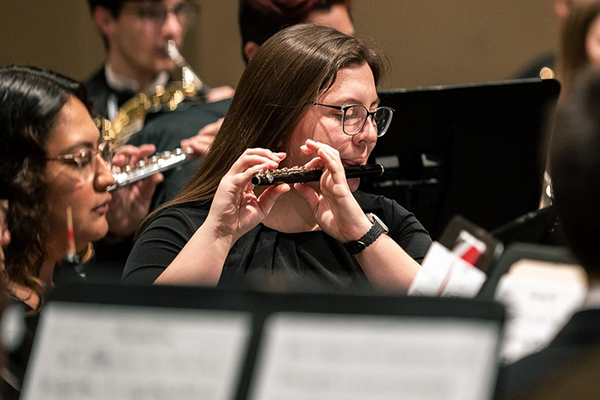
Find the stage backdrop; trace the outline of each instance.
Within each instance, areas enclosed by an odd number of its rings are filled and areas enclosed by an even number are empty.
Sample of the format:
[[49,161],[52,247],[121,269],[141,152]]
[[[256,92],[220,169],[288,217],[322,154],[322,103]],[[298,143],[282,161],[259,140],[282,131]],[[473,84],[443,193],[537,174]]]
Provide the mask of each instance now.
[[[529,61],[543,53],[556,49],[558,38],[558,22],[552,11],[550,0],[478,0],[354,0],[354,17],[358,36],[372,39],[390,58],[392,69],[384,84],[385,88],[442,85],[500,80],[510,78]],[[0,65],[13,64],[30,64],[52,69],[79,79],[86,79],[104,60],[104,48],[90,17],[87,2],[83,0],[0,0]],[[225,84],[235,86],[244,68],[237,22],[237,0],[200,0],[202,12],[189,34],[182,53],[207,83],[214,86]]]

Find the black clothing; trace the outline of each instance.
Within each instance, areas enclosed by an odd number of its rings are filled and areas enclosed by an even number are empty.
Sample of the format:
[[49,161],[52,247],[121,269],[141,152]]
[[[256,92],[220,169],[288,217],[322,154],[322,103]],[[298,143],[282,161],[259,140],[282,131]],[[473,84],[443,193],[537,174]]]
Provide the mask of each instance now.
[[[39,319],[39,313],[35,313],[29,306],[19,300],[11,299],[10,307],[12,311],[17,312],[22,319],[22,329],[21,336],[15,339],[19,342],[14,344],[16,348],[6,348],[5,370],[2,375],[1,390],[1,400],[18,400],[21,392],[23,381],[28,364],[33,344],[35,333]],[[4,313],[10,312],[6,309]]]
[[[272,283],[292,289],[335,290],[357,289],[371,287],[357,260],[345,250],[342,244],[322,231],[295,233],[282,233],[260,224],[235,242],[227,257],[218,286],[249,287],[263,287]],[[208,215],[210,203],[171,206],[161,211],[145,228],[135,245],[126,264],[123,279],[127,283],[152,284],[180,252]],[[413,215],[392,200],[379,196],[356,192],[355,197],[365,212],[372,212],[379,216],[390,229],[389,235],[416,261],[421,262],[431,243],[430,236]]]
[[590,309],[577,312],[560,332],[547,348],[540,351],[501,369],[498,386],[498,399],[510,399],[536,389],[546,382],[550,382],[555,377],[563,374],[579,363],[592,348],[598,348],[600,344],[600,309]]
[[117,90],[109,86],[109,85],[106,79],[105,68],[103,67],[87,81],[84,84],[87,90],[88,96],[92,103],[92,109],[95,116],[106,118],[108,117],[108,100],[111,95],[115,95],[117,100],[117,106],[120,108],[126,101],[130,99],[136,94],[134,91],[126,90]]

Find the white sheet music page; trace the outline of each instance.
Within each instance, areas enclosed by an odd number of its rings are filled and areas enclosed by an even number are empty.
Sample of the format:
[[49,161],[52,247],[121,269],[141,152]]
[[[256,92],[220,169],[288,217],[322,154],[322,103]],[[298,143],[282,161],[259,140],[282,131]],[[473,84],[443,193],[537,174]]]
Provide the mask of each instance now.
[[505,326],[505,334],[501,350],[501,357],[504,362],[509,363],[516,361],[547,346],[568,321],[577,308],[584,302],[587,289],[587,279],[582,268],[576,265],[561,264],[532,260],[520,260],[512,266],[509,272],[500,279],[494,298],[506,307],[507,319]]
[[390,400],[394,399],[413,400],[479,400],[491,398],[496,376],[495,364],[499,337],[499,323],[471,320],[431,319],[412,317],[368,316],[352,316],[281,313],[270,317],[266,323],[249,398],[255,400]]
[[236,312],[104,305],[49,303],[42,313],[22,399],[69,400],[127,400],[142,399],[147,400],[188,399],[229,400],[235,395],[252,327],[251,314]]
[[412,296],[429,296],[458,297],[473,298],[478,292],[485,281],[486,277],[485,273],[461,259],[454,253],[438,242],[433,242],[428,251],[416,276],[409,289],[408,294]]

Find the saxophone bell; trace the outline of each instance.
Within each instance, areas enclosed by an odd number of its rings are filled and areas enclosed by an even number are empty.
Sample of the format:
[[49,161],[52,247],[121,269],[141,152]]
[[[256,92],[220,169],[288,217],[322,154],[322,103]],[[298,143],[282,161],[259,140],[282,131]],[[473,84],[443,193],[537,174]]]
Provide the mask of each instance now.
[[179,69],[180,67],[182,89],[187,93],[194,92],[194,94],[189,96],[198,95],[204,98],[211,89],[189,65],[179,51],[174,40],[169,40],[166,44],[166,53],[174,62]]
[[175,73],[174,80],[167,87],[157,86],[153,91],[139,93],[122,106],[111,126],[115,137],[115,147],[118,148],[125,144],[134,135],[143,128],[147,114],[164,110],[174,111],[186,99],[203,102],[207,94],[211,89],[193,70],[188,64],[179,51],[176,44],[172,39],[166,43],[165,50],[169,58],[173,60],[180,72],[180,77]]

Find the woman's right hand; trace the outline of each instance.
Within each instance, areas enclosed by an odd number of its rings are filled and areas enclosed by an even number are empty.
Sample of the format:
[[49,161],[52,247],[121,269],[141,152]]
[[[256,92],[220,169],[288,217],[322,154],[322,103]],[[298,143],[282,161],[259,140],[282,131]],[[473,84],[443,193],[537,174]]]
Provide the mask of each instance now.
[[266,149],[255,148],[246,150],[232,166],[226,175],[222,178],[215,195],[207,218],[204,224],[213,229],[221,237],[231,237],[233,243],[263,220],[269,213],[280,195],[290,190],[290,186],[285,184],[270,186],[257,197],[254,191],[254,187],[251,182],[252,175],[261,170],[277,168],[282,160],[286,157],[286,153],[275,153]]

